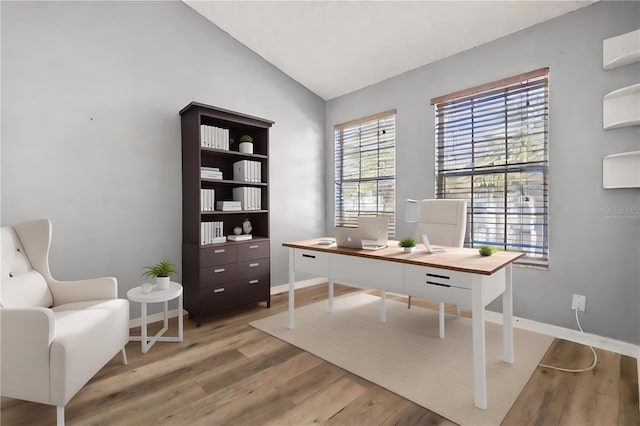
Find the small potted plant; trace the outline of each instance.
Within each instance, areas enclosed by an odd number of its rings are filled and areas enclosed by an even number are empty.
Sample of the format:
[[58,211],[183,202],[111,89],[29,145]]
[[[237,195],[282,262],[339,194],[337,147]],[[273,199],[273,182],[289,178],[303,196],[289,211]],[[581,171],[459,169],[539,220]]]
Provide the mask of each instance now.
[[162,260],[162,261],[154,265],[144,267],[145,271],[142,276],[150,278],[155,278],[156,283],[159,289],[168,289],[170,281],[170,276],[176,273],[175,266],[172,262],[166,260]]
[[404,252],[413,252],[415,248],[415,240],[414,240],[410,238],[406,238],[406,239],[401,240],[398,245],[404,249]]
[[253,138],[248,135],[244,135],[240,137],[239,142],[239,152],[244,153],[249,153],[249,154],[253,153]]

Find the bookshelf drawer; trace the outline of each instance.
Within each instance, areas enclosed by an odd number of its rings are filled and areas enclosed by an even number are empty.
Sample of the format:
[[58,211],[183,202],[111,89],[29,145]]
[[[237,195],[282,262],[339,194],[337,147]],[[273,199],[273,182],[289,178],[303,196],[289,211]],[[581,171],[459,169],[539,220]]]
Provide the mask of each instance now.
[[222,245],[218,246],[206,248],[200,250],[200,266],[203,268],[215,266],[235,262],[237,257],[237,249],[235,245]]
[[269,274],[270,262],[270,258],[263,258],[261,259],[257,259],[246,261],[238,262],[237,267],[237,275],[239,280],[246,278],[259,276],[260,275]]
[[238,288],[238,297],[242,304],[247,303],[254,303],[262,301],[269,301],[270,283],[269,274],[267,273],[255,277],[242,279],[237,282]]
[[202,268],[200,271],[200,286],[203,287],[215,286],[222,283],[226,283],[235,281],[237,276],[237,263],[220,265],[208,268]]
[[227,284],[208,287],[200,290],[200,306],[203,312],[212,313],[216,311],[224,311],[236,306],[237,302],[237,288],[235,283],[227,283]]
[[260,241],[250,241],[237,245],[237,257],[238,261],[242,261],[254,259],[258,259],[262,258],[269,257],[269,240],[262,240]]

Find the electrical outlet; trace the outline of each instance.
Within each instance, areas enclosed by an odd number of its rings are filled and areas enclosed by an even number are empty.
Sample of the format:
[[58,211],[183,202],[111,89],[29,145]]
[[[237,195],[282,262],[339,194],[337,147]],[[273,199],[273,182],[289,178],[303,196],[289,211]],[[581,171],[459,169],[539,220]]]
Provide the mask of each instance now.
[[585,311],[586,300],[586,296],[574,294],[572,300],[571,310],[575,310],[576,309],[580,311]]

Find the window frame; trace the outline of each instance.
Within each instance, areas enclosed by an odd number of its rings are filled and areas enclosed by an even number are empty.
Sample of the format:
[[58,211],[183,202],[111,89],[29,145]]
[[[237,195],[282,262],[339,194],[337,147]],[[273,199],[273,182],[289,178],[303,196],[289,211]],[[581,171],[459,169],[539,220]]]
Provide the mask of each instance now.
[[[468,200],[467,231],[465,237],[465,246],[470,247],[487,244],[504,249],[522,251],[527,254],[517,264],[548,269],[549,263],[549,67],[535,70],[431,99],[431,103],[434,107],[435,131],[435,198],[463,198]],[[489,136],[478,129],[492,120],[500,99],[504,99],[504,121],[496,120],[492,126],[504,126],[504,164],[492,164],[481,166],[483,158],[486,165],[497,152],[489,140],[501,141],[493,135]],[[487,226],[489,213],[481,216],[482,209],[479,195],[494,196],[499,193],[502,197],[502,212],[491,212],[496,222]],[[510,161],[510,153],[518,139],[521,151],[536,159],[532,161]],[[485,235],[495,236],[495,241],[479,241],[477,224],[489,229]],[[491,190],[474,192],[482,178],[490,182]],[[446,187],[446,179],[455,182],[454,176],[462,183],[466,177],[468,182],[452,189]],[[491,104],[491,112],[476,113],[474,109],[477,104],[484,105]],[[518,198],[513,190],[513,175],[523,194]],[[523,180],[528,186],[531,182],[535,196],[524,193]],[[466,125],[470,129],[465,136],[452,136],[452,132],[465,133],[460,130]],[[533,144],[525,150],[523,140],[536,139],[535,149]],[[504,175],[501,192],[497,190],[499,178],[490,175]],[[515,97],[517,108],[510,105]],[[458,124],[450,123],[455,115]],[[531,112],[540,114],[532,119]],[[485,154],[479,153],[482,149],[486,150]],[[468,185],[467,192],[463,185]]]
[[[334,221],[336,226],[357,226],[357,216],[389,216],[389,238],[395,237],[396,209],[396,110],[392,109],[343,123],[334,125]],[[370,162],[377,155],[374,168],[364,168],[363,163]],[[357,201],[354,202],[354,195],[349,197],[344,194],[349,191],[350,186],[352,191],[357,190]],[[365,191],[370,194],[369,198],[375,198],[374,202],[363,202]],[[361,187],[375,185],[375,190],[363,191]],[[352,201],[351,207],[346,207],[347,199]],[[387,158],[390,149],[392,159]],[[353,145],[357,143],[357,150]],[[371,196],[372,191],[376,196]]]

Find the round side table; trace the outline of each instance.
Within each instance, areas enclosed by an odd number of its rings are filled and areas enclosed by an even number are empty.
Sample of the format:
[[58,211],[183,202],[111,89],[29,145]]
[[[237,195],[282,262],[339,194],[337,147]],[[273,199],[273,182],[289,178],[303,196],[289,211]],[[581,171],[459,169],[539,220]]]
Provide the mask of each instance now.
[[[141,303],[141,336],[130,336],[130,341],[140,341],[142,353],[146,353],[157,341],[166,342],[183,342],[183,288],[181,284],[176,282],[171,282],[168,289],[160,289],[155,285],[152,286],[152,291],[148,293],[143,293],[141,286],[130,289],[127,293],[127,298],[131,301]],[[158,333],[153,336],[149,337],[147,333],[148,318],[147,317],[147,303],[159,303],[164,302],[164,322],[163,327]],[[175,299],[178,298],[178,336],[163,336],[168,329],[168,301]]]

